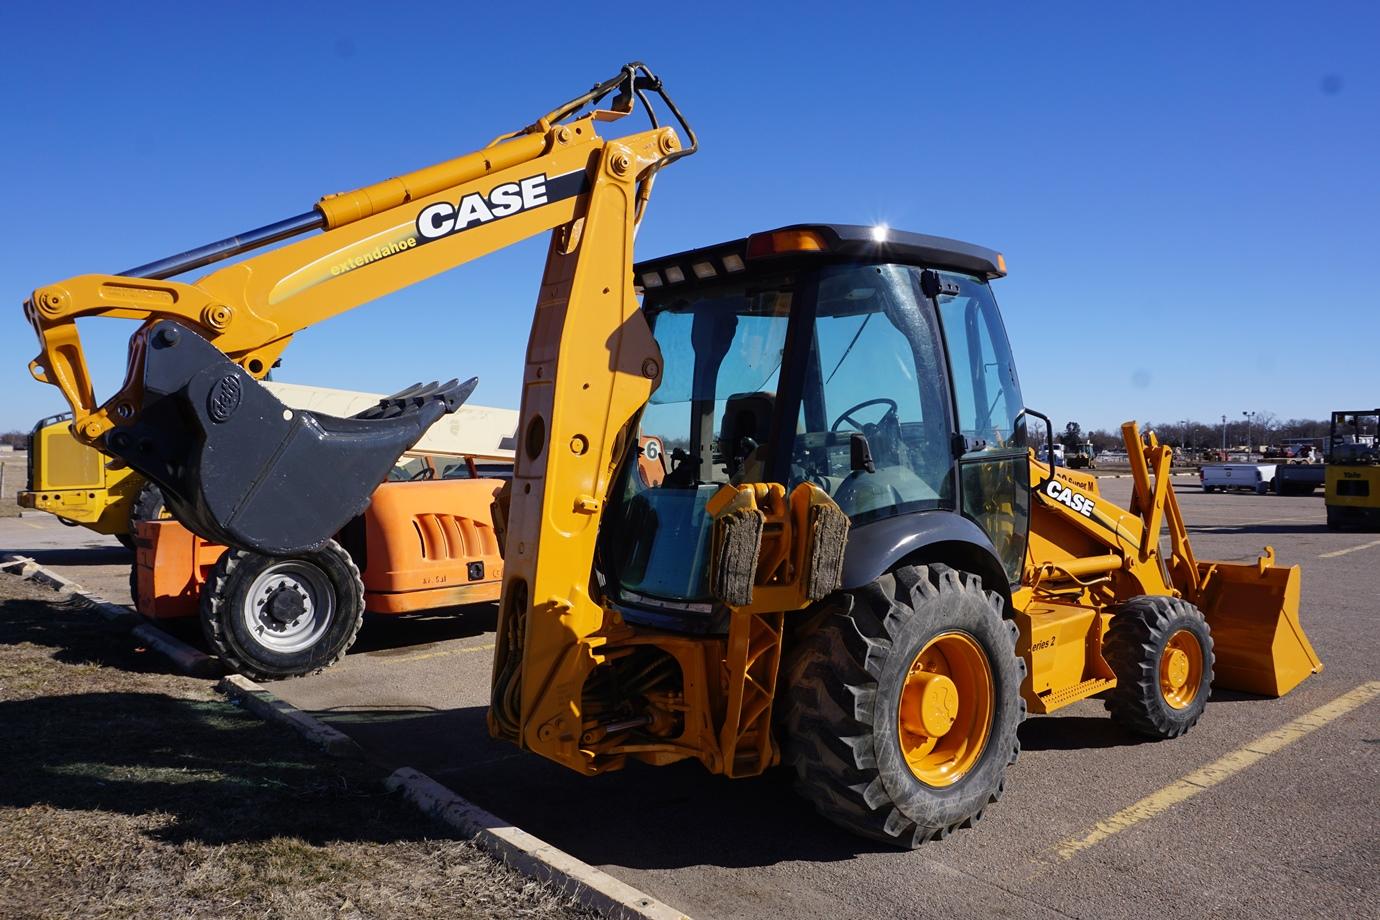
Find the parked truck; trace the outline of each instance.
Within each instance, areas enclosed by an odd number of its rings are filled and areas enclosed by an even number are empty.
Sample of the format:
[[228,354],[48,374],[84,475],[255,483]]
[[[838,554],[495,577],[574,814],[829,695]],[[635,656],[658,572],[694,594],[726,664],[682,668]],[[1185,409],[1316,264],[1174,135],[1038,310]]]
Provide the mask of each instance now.
[[1202,465],[1198,470],[1203,492],[1250,490],[1262,495],[1272,490],[1276,475],[1277,465],[1272,463],[1218,463]]

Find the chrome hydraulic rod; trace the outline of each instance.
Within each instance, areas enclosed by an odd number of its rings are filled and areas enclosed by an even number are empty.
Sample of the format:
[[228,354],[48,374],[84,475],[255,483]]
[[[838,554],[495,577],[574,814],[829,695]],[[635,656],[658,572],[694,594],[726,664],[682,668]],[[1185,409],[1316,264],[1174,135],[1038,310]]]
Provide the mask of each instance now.
[[286,219],[168,257],[120,272],[123,276],[162,280],[316,229],[324,229],[327,220],[319,209],[312,210]]

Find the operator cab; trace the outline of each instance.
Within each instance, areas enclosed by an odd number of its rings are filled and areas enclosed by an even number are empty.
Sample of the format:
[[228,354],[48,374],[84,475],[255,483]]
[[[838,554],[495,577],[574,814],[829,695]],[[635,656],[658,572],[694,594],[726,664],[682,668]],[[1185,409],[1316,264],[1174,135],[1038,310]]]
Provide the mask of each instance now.
[[[862,532],[886,521],[888,542],[906,528],[892,519],[945,513],[965,516],[980,528],[998,565],[1015,583],[1025,551],[1028,482],[1022,401],[1007,339],[987,281],[1005,275],[1001,255],[956,241],[867,227],[803,224],[641,263],[635,269],[646,317],[662,352],[663,370],[611,495],[601,543],[601,562],[612,597],[630,621],[695,632],[715,628],[707,565],[712,523],[705,504],[723,484],[811,482],[827,492],[852,521],[849,551],[867,546]],[[658,476],[646,475],[648,443],[659,457]]]

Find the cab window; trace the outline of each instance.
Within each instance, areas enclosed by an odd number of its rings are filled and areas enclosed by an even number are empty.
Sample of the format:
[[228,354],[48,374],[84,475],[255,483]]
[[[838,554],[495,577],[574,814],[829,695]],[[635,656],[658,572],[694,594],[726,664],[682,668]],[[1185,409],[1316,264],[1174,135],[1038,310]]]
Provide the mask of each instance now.
[[[871,518],[950,505],[953,488],[946,387],[939,337],[932,311],[918,288],[918,270],[908,265],[834,265],[821,271],[809,356],[807,362],[792,474],[793,481],[810,481],[823,488],[856,523]],[[872,469],[857,468],[860,451],[871,459]]]

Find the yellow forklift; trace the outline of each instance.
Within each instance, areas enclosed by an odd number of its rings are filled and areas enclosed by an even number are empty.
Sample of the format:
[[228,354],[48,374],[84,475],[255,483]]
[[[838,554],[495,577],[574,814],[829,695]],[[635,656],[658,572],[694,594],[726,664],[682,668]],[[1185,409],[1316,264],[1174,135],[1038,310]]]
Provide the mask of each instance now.
[[[493,517],[506,536],[489,721],[491,733],[585,775],[691,759],[726,777],[749,777],[786,762],[815,809],[848,830],[908,848],[975,823],[1001,793],[1022,718],[1102,695],[1114,719],[1147,738],[1173,738],[1196,724],[1215,685],[1279,696],[1322,666],[1298,623],[1299,568],[1274,565],[1272,552],[1250,564],[1195,560],[1169,480],[1170,451],[1129,424],[1122,429],[1135,480],[1130,509],[1106,501],[1090,474],[1038,463],[1027,441],[1026,410],[991,284],[1007,274],[1003,256],[981,246],[879,227],[821,224],[787,226],[634,265],[633,241],[658,173],[696,150],[695,136],[655,75],[636,65],[477,152],[352,192],[324,197],[305,214],[118,275],[83,275],[36,289],[25,309],[43,348],[31,371],[69,398],[78,435],[158,481],[178,518],[203,537],[287,559],[339,551],[331,536],[360,511],[399,453],[468,394],[474,383],[414,386],[349,420],[286,408],[257,382],[296,330],[542,231],[551,236],[524,362],[515,469]],[[98,404],[75,330],[78,316],[139,319],[122,390]],[[599,132],[657,96],[689,140],[663,124],[606,140]],[[167,279],[231,255],[247,258],[189,283]]]
[[1329,450],[1325,472],[1325,494],[1327,525],[1330,530],[1349,529],[1380,531],[1380,409],[1334,411],[1331,415]]

